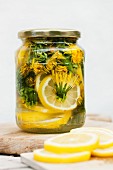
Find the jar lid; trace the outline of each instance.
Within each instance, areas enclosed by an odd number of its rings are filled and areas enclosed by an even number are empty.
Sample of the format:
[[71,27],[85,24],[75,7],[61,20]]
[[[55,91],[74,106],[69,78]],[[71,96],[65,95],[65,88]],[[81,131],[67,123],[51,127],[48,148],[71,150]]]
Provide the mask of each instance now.
[[33,29],[31,30],[27,30],[21,31],[18,33],[18,37],[24,39],[22,38],[37,37],[73,37],[80,38],[80,32],[75,30],[67,29]]

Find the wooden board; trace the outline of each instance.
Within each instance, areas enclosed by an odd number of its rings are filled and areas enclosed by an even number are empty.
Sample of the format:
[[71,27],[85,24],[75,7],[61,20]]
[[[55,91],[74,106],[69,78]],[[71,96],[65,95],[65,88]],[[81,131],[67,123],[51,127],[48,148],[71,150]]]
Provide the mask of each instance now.
[[28,133],[24,132],[17,127],[16,124],[0,124],[0,153],[5,154],[20,154],[24,152],[30,152],[34,150],[35,149],[44,147],[43,146],[43,144],[46,139],[51,137],[55,135],[49,134],[38,134]]
[[[16,125],[17,124],[0,124],[0,153],[5,154],[20,154],[26,152],[31,152],[35,149],[44,147],[43,146],[43,144],[46,139],[51,137],[56,135],[54,134],[34,134],[26,133],[19,129]],[[106,122],[100,121],[94,121],[87,119],[85,125],[86,126],[105,127],[103,128],[113,129],[113,123]]]
[[113,158],[108,158],[104,159],[98,158],[92,158],[88,161],[76,163],[70,163],[60,164],[62,163],[58,164],[48,163],[44,163],[36,161],[33,160],[33,153],[23,153],[25,154],[21,154],[21,161],[27,165],[37,170],[77,170],[75,169],[80,170],[113,170]]

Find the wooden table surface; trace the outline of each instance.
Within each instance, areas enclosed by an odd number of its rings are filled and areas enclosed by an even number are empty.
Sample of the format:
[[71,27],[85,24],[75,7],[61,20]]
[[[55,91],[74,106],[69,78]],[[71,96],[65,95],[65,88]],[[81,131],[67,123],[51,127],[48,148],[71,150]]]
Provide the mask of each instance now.
[[[16,157],[13,155],[2,155],[4,154],[0,155],[0,170],[33,170],[33,169],[22,163],[21,162],[19,155],[18,157]],[[110,129],[112,128],[113,130],[113,126],[112,119],[109,117],[105,117],[98,115],[92,115],[92,114],[88,116],[86,120],[85,126],[93,126],[102,127]],[[7,131],[4,130],[4,132],[7,136]],[[83,170],[83,167],[81,167],[81,170]],[[104,166],[103,165],[103,170],[104,170]],[[18,127],[17,130],[18,132]],[[2,149],[1,147],[0,149]],[[63,168],[62,170],[64,170]],[[7,151],[7,148],[6,149]],[[113,159],[112,160],[113,162]],[[109,165],[108,166],[109,168]]]

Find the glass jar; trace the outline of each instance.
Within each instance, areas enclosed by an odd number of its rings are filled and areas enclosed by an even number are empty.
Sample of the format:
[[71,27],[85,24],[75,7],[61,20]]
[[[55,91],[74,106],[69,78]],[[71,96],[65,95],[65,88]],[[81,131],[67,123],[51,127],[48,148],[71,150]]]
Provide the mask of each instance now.
[[18,36],[22,39],[23,43],[17,52],[16,57],[16,117],[17,125],[22,129],[28,132],[41,133],[56,133],[67,132],[74,128],[81,127],[84,123],[85,118],[84,95],[84,50],[77,45],[77,40],[80,36],[80,32],[73,30],[29,30],[19,32]]

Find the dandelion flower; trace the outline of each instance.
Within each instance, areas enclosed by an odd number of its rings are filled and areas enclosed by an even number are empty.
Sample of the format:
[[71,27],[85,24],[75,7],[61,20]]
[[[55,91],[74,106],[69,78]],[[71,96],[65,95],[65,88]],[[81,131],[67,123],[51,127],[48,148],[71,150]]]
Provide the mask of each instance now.
[[66,66],[60,66],[60,65],[56,67],[55,70],[57,72],[63,72],[67,73],[67,71],[68,71]]
[[63,72],[56,72],[54,69],[52,72],[52,78],[55,85],[56,93],[58,97],[59,100],[64,101],[66,98],[67,92],[76,85],[77,79],[78,78],[71,73],[67,74],[69,73]]
[[52,56],[51,59],[65,59],[65,57],[61,54],[63,53],[61,53],[59,51],[55,52]]
[[71,50],[72,58],[71,58],[73,63],[76,64],[80,64],[83,60],[83,52],[78,46],[74,45],[70,45],[69,47]]
[[29,76],[31,77],[27,77],[26,82],[26,84],[30,86],[31,87],[35,85],[35,81],[36,81],[33,77]]
[[27,65],[29,64],[25,64],[21,66],[20,70],[21,76],[22,74],[25,78],[26,74],[27,76],[30,70],[29,66]]
[[30,69],[32,69],[36,75],[42,71],[43,71],[43,67],[45,67],[43,65],[37,62],[35,62],[34,58],[30,67]]
[[74,44],[70,44],[69,46],[64,53],[67,54],[71,55],[73,57],[71,59],[74,64],[80,64],[83,60],[83,52],[78,46]]

